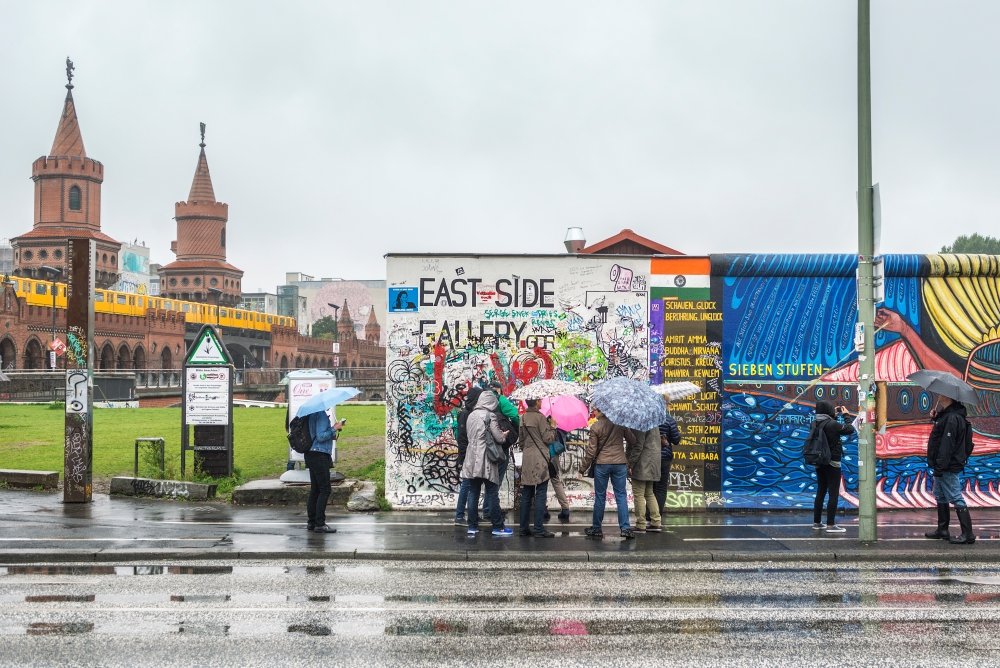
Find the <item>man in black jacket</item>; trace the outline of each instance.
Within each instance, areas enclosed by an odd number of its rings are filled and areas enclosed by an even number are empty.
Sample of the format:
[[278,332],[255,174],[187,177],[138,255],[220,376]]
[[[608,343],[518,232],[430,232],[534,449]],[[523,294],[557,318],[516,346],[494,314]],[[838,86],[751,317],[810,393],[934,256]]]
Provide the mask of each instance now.
[[[949,540],[951,544],[973,544],[975,540],[968,508],[961,491],[960,476],[971,453],[971,430],[964,405],[941,394],[938,398],[939,410],[935,409],[931,414],[934,424],[928,442],[927,459],[934,476],[933,490],[937,504],[938,523],[937,530],[925,533],[926,538]],[[954,504],[962,532],[959,536],[951,537],[948,531],[950,517],[949,504]]]
[[[814,530],[824,530],[828,533],[845,533],[847,529],[836,524],[836,517],[842,474],[843,447],[841,437],[854,435],[856,431],[852,425],[846,423],[847,409],[842,405],[835,406],[829,402],[821,400],[816,403],[815,428],[823,430],[830,449],[831,462],[816,467],[817,483],[817,491],[814,502]],[[825,524],[821,522],[824,500],[827,508]]]

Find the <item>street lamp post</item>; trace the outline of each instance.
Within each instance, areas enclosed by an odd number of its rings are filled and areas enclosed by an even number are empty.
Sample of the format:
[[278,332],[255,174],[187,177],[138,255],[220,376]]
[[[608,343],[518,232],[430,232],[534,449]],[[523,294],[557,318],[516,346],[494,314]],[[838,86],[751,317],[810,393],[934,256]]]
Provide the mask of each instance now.
[[871,129],[870,28],[870,0],[858,0],[857,82],[858,90],[858,270],[857,291],[859,340],[862,344],[859,356],[859,412],[864,411],[866,415],[860,426],[858,441],[859,495],[859,539],[863,542],[877,541],[876,463],[874,423],[871,417],[874,408],[875,376],[874,321],[874,257],[875,249],[873,208]]
[[214,296],[214,298],[216,309],[216,330],[221,333],[220,322],[220,316],[219,312],[222,293],[221,289],[210,287],[208,289],[209,294]]
[[50,290],[52,297],[51,335],[49,348],[50,352],[50,366],[53,371],[56,367],[56,360],[53,346],[56,339],[56,300],[58,288],[55,281],[62,273],[61,269],[45,265],[43,265],[38,268],[46,273],[51,283]]

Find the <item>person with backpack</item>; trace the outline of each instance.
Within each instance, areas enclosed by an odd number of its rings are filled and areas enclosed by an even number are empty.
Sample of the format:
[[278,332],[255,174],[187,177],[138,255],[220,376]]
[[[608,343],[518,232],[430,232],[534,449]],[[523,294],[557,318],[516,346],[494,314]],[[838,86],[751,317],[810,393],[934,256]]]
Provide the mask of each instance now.
[[[816,404],[816,415],[804,448],[806,463],[816,467],[817,489],[814,505],[813,530],[824,530],[828,533],[845,533],[846,529],[836,524],[836,515],[841,482],[841,462],[843,457],[842,436],[850,436],[856,432],[852,424],[844,424],[844,418],[848,413],[846,407],[833,405],[829,402],[820,400]],[[821,522],[824,502],[825,498],[827,508],[825,524]]]
[[318,533],[336,533],[336,529],[327,525],[325,511],[331,491],[330,470],[333,466],[332,456],[333,442],[344,426],[344,419],[332,425],[327,411],[318,411],[307,416],[309,431],[313,439],[312,447],[304,455],[305,464],[310,474],[310,491],[307,502],[307,530]]
[[[553,533],[544,529],[544,516],[546,512],[548,484],[550,477],[549,467],[551,459],[549,446],[556,438],[556,431],[550,419],[540,413],[538,400],[526,400],[527,408],[520,422],[518,439],[522,452],[520,503],[520,532],[522,536],[554,537]],[[534,527],[529,526],[532,508],[534,508]]]
[[[670,471],[674,454],[674,448],[681,442],[681,435],[676,420],[669,414],[669,399],[664,396],[664,401],[667,407],[667,415],[665,421],[658,427],[660,442],[660,478],[652,487],[661,518],[666,510],[665,506],[670,477]],[[647,521],[650,514],[647,509]]]
[[505,527],[499,501],[500,464],[505,456],[501,443],[510,435],[499,427],[497,417],[498,399],[492,391],[482,391],[466,422],[468,445],[462,470],[461,477],[469,480],[469,492],[467,504],[467,536],[478,535],[479,518],[478,507],[481,491],[485,485],[486,502],[483,509],[492,522],[492,535],[499,537],[511,536],[514,531]]
[[[511,448],[517,443],[520,422],[518,409],[502,392],[502,384],[496,380],[489,382],[488,390],[494,394],[497,400],[496,414],[499,428],[508,434],[505,440],[500,444],[504,451],[506,458],[500,463],[499,472],[499,485],[503,485],[509,465]],[[490,497],[486,497],[483,508],[484,515],[488,515],[490,511],[488,505]],[[505,516],[505,512],[501,509],[501,514]]]
[[461,472],[465,459],[468,445],[467,424],[468,416],[475,407],[479,397],[483,390],[477,386],[468,387],[462,410],[457,413],[455,431],[458,454],[457,464],[460,480],[460,485],[455,513],[455,526],[466,526],[466,508],[469,491],[469,480],[461,477]]
[[[928,467],[933,471],[933,490],[937,505],[938,525],[935,531],[925,533],[926,538],[947,540],[952,544],[973,544],[976,540],[968,508],[961,491],[960,476],[972,451],[972,428],[968,421],[966,408],[963,404],[949,397],[938,395],[938,407],[931,411],[933,426],[928,441],[927,457]],[[949,504],[954,505],[962,533],[955,537],[951,537],[948,530],[950,517]]]

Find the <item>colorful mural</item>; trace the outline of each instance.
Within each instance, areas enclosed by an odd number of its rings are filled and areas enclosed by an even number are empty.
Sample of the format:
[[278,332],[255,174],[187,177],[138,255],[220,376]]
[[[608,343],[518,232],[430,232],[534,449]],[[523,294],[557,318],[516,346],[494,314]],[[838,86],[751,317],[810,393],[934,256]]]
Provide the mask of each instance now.
[[[470,384],[499,380],[507,393],[537,378],[558,378],[589,383],[611,376],[649,379],[648,284],[649,260],[608,256],[389,256],[387,260],[387,390],[386,497],[396,508],[454,507],[459,482],[453,420]],[[593,504],[592,481],[577,474],[587,434],[583,431],[573,434],[560,464],[568,497],[574,506]],[[509,504],[511,473],[501,491]]]
[[[656,382],[691,380],[703,388],[699,395],[671,404],[683,435],[671,471],[669,509],[811,508],[816,487],[815,472],[803,462],[801,451],[818,399],[830,400],[857,410],[859,386],[855,338],[856,318],[855,255],[735,255],[656,257],[564,256],[388,256],[386,496],[396,508],[450,507],[459,485],[453,426],[457,408],[470,384],[498,379],[508,392],[535,379],[555,377],[590,383],[615,374]],[[970,413],[977,445],[961,483],[970,505],[1000,507],[1000,256],[896,255],[883,257],[885,296],[876,313],[876,371],[887,422],[876,438],[878,504],[888,509],[934,506],[925,459],[933,397],[905,379],[916,369],[948,370],[976,387],[981,402]],[[561,466],[572,504],[589,507],[594,499],[591,481],[576,474],[587,433],[575,432]],[[845,442],[841,506],[858,505],[857,441]],[[511,473],[502,491],[510,503]]]
[[[712,292],[723,307],[723,499],[727,508],[810,507],[815,490],[815,474],[802,463],[801,451],[816,400],[825,399],[857,407],[858,364],[853,342],[856,319],[855,257],[844,255],[733,255],[712,257]],[[933,507],[924,454],[930,427],[931,395],[906,381],[906,376],[919,368],[946,370],[964,378],[978,390],[981,404],[970,415],[978,444],[963,477],[964,493],[972,506],[1000,506],[1000,449],[998,413],[1000,377],[1000,263],[995,256],[885,256],[885,298],[876,315],[876,377],[887,382],[882,399],[887,409],[887,425],[876,439],[878,502],[881,507]],[[845,444],[842,505],[857,505],[857,444],[855,438]]]
[[670,412],[677,420],[682,436],[681,443],[675,447],[666,502],[667,509],[676,510],[716,508],[723,506],[721,494],[721,414],[720,410],[721,336],[721,311],[710,290],[710,264],[708,258],[677,257],[652,259],[650,273],[651,382],[655,383],[675,381],[692,381],[703,389],[698,395],[671,403]]

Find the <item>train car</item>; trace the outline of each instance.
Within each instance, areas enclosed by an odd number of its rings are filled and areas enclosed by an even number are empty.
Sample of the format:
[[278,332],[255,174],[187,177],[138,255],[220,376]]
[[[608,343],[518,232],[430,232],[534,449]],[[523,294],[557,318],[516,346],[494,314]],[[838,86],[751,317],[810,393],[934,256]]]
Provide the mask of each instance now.
[[[97,289],[94,296],[95,312],[144,317],[148,308],[184,312],[187,321],[198,324],[219,325],[223,327],[251,329],[270,332],[273,326],[296,328],[295,318],[261,313],[254,311],[181,300],[111,290]],[[29,305],[52,307],[54,290],[56,308],[65,309],[67,304],[66,284],[30,278],[10,277],[15,290]]]

